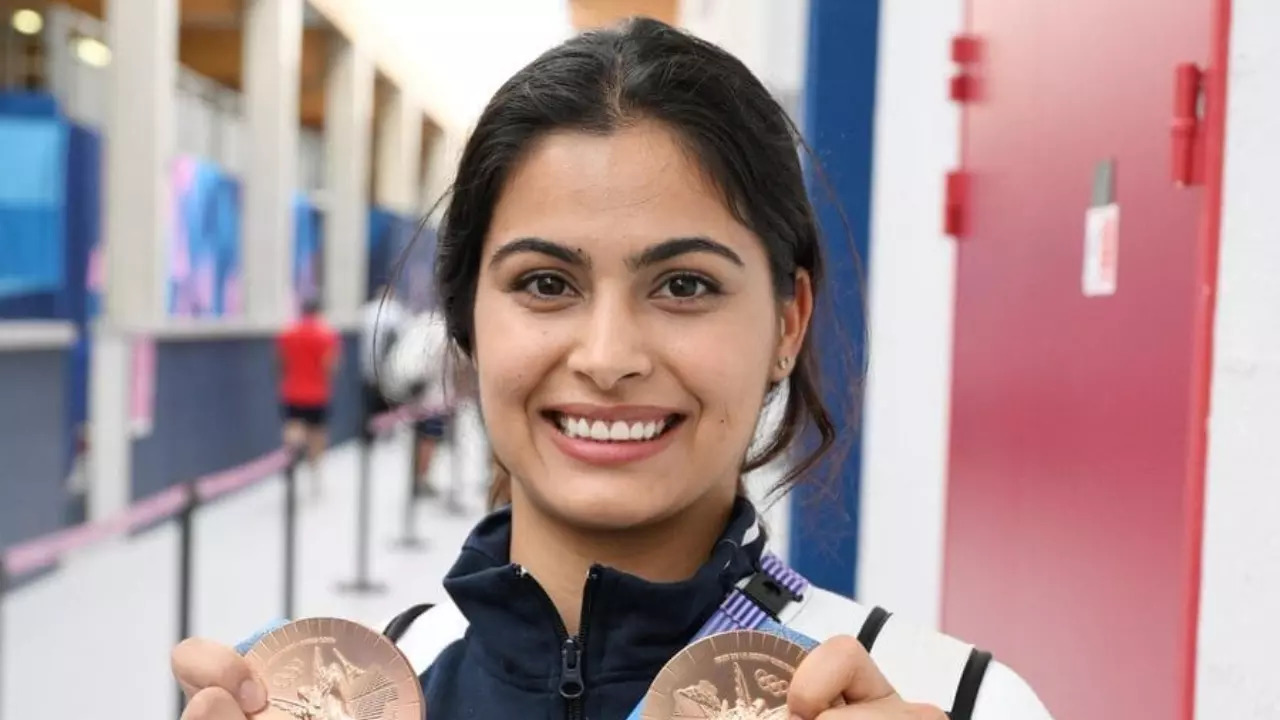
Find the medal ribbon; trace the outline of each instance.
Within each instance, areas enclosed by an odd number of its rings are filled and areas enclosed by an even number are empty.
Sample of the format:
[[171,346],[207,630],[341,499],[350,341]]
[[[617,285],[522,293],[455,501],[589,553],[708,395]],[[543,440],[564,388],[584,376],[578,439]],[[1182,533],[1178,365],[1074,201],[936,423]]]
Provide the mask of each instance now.
[[[712,635],[735,630],[753,630],[771,633],[782,637],[809,651],[818,645],[816,641],[783,625],[771,617],[738,587],[734,587],[712,616],[694,636],[690,644]],[[796,595],[800,597],[809,586],[808,581],[786,565],[772,553],[765,553],[761,558],[761,571]],[[644,704],[643,698],[626,720],[642,720]]]

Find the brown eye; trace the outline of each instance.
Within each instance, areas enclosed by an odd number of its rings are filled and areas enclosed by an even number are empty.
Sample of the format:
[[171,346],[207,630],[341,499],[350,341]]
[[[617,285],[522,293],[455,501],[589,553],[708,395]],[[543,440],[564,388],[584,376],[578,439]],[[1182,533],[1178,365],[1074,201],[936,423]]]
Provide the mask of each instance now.
[[694,300],[706,295],[719,293],[718,287],[710,281],[698,275],[685,273],[670,276],[664,280],[660,287],[659,294],[675,300]]
[[668,284],[669,289],[672,297],[683,298],[694,297],[698,292],[701,286],[700,281],[695,278],[685,276],[673,278]]
[[538,298],[557,298],[566,295],[569,291],[568,283],[560,276],[548,273],[542,273],[525,277],[521,282],[522,290]]

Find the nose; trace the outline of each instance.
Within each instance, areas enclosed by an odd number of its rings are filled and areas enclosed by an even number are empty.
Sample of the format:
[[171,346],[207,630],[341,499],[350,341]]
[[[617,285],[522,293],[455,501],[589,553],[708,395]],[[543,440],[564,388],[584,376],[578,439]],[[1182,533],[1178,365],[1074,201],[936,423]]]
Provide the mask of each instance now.
[[567,362],[569,369],[577,375],[587,378],[602,391],[613,391],[623,380],[648,376],[652,371],[652,358],[647,348],[644,333],[633,310],[622,300],[611,300],[598,296],[591,309]]

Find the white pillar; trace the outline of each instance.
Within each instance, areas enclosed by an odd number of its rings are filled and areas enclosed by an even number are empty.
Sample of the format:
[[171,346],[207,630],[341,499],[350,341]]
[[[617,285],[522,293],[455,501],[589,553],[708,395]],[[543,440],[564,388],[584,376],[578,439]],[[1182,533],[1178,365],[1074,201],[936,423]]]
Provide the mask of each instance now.
[[104,319],[97,331],[92,372],[89,505],[91,517],[99,518],[116,512],[129,503],[131,491],[131,439],[129,431],[131,328],[154,328],[165,321],[168,254],[170,168],[175,140],[175,97],[179,20],[177,0],[108,0],[106,4],[107,36],[112,58],[108,73],[108,102],[105,132],[105,226],[104,243],[106,278]]
[[244,74],[247,152],[244,164],[244,227],[242,253],[246,319],[268,323],[282,322],[292,314],[292,256],[294,229],[292,206],[297,180],[302,13],[302,0],[257,0],[247,4],[244,50]]
[[422,133],[422,113],[403,92],[397,89],[393,91],[385,112],[381,115],[377,135],[378,154],[375,190],[378,204],[401,215],[412,215],[416,213],[418,202],[418,187],[421,165]]
[[326,314],[336,318],[353,318],[364,301],[367,290],[369,189],[373,95],[375,75],[372,61],[364,51],[350,44],[345,44],[332,53],[327,81],[325,125],[326,147],[326,178],[324,234],[324,302]]
[[440,131],[422,140],[428,144],[425,161],[426,167],[421,174],[420,201],[419,214],[424,214],[434,209],[433,220],[438,221],[443,212],[443,204],[439,204],[442,196],[452,183],[465,137],[457,133]]

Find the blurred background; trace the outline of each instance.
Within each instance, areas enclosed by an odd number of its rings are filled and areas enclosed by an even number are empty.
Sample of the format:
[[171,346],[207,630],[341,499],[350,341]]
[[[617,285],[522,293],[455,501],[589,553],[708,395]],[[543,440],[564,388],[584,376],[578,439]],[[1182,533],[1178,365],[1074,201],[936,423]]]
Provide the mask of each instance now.
[[[1024,675],[1062,720],[1280,718],[1274,649],[1280,645],[1280,207],[1274,175],[1280,164],[1280,4],[1266,0],[0,0],[0,719],[85,717],[160,720],[179,715],[167,651],[187,633],[235,642],[277,616],[340,615],[378,627],[411,604],[443,599],[439,581],[483,507],[490,463],[475,407],[461,402],[426,466],[408,420],[390,417],[365,436],[358,354],[363,314],[378,288],[391,283],[408,313],[432,309],[433,202],[446,188],[469,127],[498,84],[544,49],[576,32],[640,13],[678,24],[734,52],[761,77],[803,130],[823,170],[814,183],[842,323],[869,338],[866,379],[835,373],[836,388],[864,383],[838,498],[803,487],[785,498],[762,498],[781,554],[816,583],[987,648]],[[306,300],[319,298],[344,350],[331,405],[321,493],[281,461],[274,346]]]

